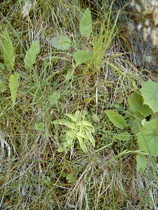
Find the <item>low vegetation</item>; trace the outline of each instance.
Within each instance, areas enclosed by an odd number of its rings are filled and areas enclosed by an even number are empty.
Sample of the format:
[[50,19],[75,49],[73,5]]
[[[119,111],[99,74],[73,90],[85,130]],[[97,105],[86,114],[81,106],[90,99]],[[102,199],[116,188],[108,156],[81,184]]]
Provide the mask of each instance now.
[[87,209],[122,209],[157,209],[158,201],[158,170],[157,166],[158,146],[158,90],[157,75],[149,74],[149,69],[140,69],[134,64],[133,46],[129,43],[125,29],[120,20],[122,15],[126,14],[124,10],[125,5],[119,3],[119,10],[117,1],[91,1],[79,1],[49,0],[27,1],[19,0],[15,1],[3,1],[3,7],[1,15],[2,23],[0,27],[1,32],[0,49],[1,54],[0,63],[0,102],[1,106],[0,115],[0,209]]

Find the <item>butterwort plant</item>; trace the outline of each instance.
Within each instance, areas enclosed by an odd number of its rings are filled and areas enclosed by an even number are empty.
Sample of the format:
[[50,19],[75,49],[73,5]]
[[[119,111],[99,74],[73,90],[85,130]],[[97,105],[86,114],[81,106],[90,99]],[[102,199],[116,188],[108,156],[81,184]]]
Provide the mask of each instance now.
[[94,127],[93,126],[90,122],[85,120],[85,113],[81,111],[77,110],[74,114],[69,113],[65,114],[66,119],[59,119],[52,122],[54,125],[58,125],[62,126],[62,132],[59,133],[65,133],[59,135],[59,139],[61,140],[61,144],[59,144],[59,148],[58,150],[59,152],[66,151],[66,149],[71,148],[73,148],[76,141],[78,141],[80,148],[84,151],[82,152],[87,153],[88,151],[87,146],[90,145],[94,147],[95,147],[95,140],[93,136],[93,134],[95,131]]

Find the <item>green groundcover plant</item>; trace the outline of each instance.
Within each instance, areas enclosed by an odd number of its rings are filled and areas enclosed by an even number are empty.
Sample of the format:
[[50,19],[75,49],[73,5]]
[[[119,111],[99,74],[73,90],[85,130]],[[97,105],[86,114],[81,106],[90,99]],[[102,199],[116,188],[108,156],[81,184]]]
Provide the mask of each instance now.
[[[124,131],[120,133],[115,137],[121,141],[129,141],[136,137],[138,145],[139,151],[138,149],[136,158],[137,164],[137,172],[143,172],[147,165],[147,160],[150,159],[152,160],[152,163],[154,163],[154,159],[158,154],[158,83],[148,80],[142,84],[142,88],[138,91],[131,94],[128,99],[129,110],[125,112],[123,116],[112,110],[107,110],[106,113],[109,119],[116,127]],[[126,131],[130,129],[130,131]]]
[[85,120],[85,114],[78,110],[73,114],[64,114],[71,120],[65,119],[61,119],[53,121],[53,124],[56,125],[61,125],[65,126],[65,129],[63,129],[64,135],[60,135],[59,139],[60,138],[62,142],[59,146],[59,147],[58,151],[60,152],[64,151],[68,148],[73,148],[74,142],[77,139],[79,143],[80,147],[83,151],[83,152],[87,153],[87,145],[91,144],[94,148],[95,144],[95,140],[92,134],[95,131],[93,125],[89,122]]

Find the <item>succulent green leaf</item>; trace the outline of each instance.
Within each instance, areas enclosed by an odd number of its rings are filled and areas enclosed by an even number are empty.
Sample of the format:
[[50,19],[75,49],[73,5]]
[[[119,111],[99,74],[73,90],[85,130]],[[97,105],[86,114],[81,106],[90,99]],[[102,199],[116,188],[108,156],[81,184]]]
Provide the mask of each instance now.
[[77,132],[76,135],[78,137],[80,137],[84,139],[88,139],[87,135],[83,132],[79,131],[81,132]]
[[37,54],[39,54],[40,50],[40,45],[39,40],[35,40],[37,41],[33,42],[29,49],[26,53],[24,60],[25,67],[28,69],[33,67],[33,65],[36,61]]
[[71,131],[67,131],[66,136],[66,142],[67,140],[68,147],[72,147],[73,140],[75,139],[75,134]]
[[79,142],[80,146],[84,153],[87,153],[87,149],[85,143],[84,144],[83,138],[79,137],[78,135],[77,138]]
[[15,104],[17,96],[17,92],[19,85],[18,78],[19,80],[19,74],[18,73],[10,76],[9,85],[10,90],[11,94],[12,101],[13,103],[13,107]]
[[58,119],[60,120],[56,120],[51,123],[56,124],[57,124],[66,126],[71,129],[76,130],[76,125],[73,123],[64,119]]
[[74,114],[76,119],[79,120],[80,120],[82,115],[81,116],[81,111],[77,110],[76,110],[75,114]]
[[149,80],[147,81],[142,84],[142,88],[140,90],[142,94],[144,100],[144,104],[147,104],[153,111],[154,112],[158,112],[158,83],[151,81],[153,80]]
[[73,139],[77,138],[76,137],[76,132],[72,131],[67,131],[66,134]]
[[71,46],[71,41],[68,36],[64,35],[60,35],[58,36],[53,37],[48,41],[48,45],[49,44],[55,48],[59,50],[64,50],[62,51],[66,50],[69,50]]
[[121,115],[116,112],[111,110],[107,110],[106,113],[110,121],[117,127],[121,129],[124,129],[127,125],[126,121]]
[[83,14],[81,19],[80,22],[79,27],[81,35],[87,37],[91,34],[92,30],[92,20],[91,13],[88,7]]
[[86,130],[86,134],[90,142],[92,143],[93,147],[95,147],[95,140],[91,133],[92,132],[87,132]]
[[90,122],[83,120],[82,120],[76,123],[78,124],[75,125],[79,126],[83,126],[86,127],[95,128],[93,126]]
[[65,126],[66,126],[71,129],[76,130],[77,130],[77,128],[75,124],[76,123],[74,123],[67,121],[66,122]]
[[74,58],[76,63],[76,67],[77,66],[86,62],[90,60],[92,56],[92,54],[90,54],[90,53],[86,51],[79,50],[74,53]]
[[139,150],[143,151],[149,154],[154,156],[158,156],[158,119],[156,119],[145,123],[145,124],[142,128],[140,132],[137,134]]
[[74,114],[70,114],[69,113],[65,114],[65,115],[70,118],[73,122],[76,122],[77,120],[76,116]]

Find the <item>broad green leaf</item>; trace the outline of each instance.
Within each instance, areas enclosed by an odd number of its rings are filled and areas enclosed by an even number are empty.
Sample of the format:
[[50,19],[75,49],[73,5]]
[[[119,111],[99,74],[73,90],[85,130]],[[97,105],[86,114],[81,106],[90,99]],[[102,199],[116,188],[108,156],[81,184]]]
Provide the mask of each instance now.
[[16,100],[17,96],[17,92],[19,85],[18,81],[19,77],[19,76],[18,72],[17,74],[13,75],[10,76],[9,85],[10,90],[13,104],[14,107]]
[[35,123],[34,128],[38,131],[44,131],[44,123]]
[[3,51],[4,61],[5,66],[9,69],[7,70],[11,70],[9,71],[13,70],[13,69],[15,62],[15,50],[13,45],[9,34],[6,28],[3,35],[4,41],[2,44]]
[[144,171],[146,167],[147,159],[144,155],[140,155],[140,154],[136,156],[137,168],[137,172],[140,173],[144,172]]
[[0,82],[0,93],[4,92],[7,88],[5,82],[1,81]]
[[119,140],[122,141],[129,141],[131,139],[131,135],[127,132],[123,132],[119,134],[115,137]]
[[144,104],[146,104],[150,106],[150,107],[153,111],[154,112],[158,112],[158,83],[154,82],[150,80],[147,81],[142,84],[142,88],[140,90],[142,94],[144,100]]
[[24,60],[25,67],[28,69],[33,67],[33,65],[36,61],[37,54],[39,54],[40,50],[40,45],[39,40],[35,40],[37,41],[33,42],[29,49],[26,53]]
[[126,115],[129,119],[128,125],[131,129],[132,133],[137,134],[139,132],[143,125],[142,123],[144,119],[144,115],[143,117],[139,112],[133,112],[129,110],[129,111],[126,112]]
[[117,127],[121,129],[124,129],[127,125],[126,121],[121,115],[116,112],[111,110],[107,110],[106,113],[110,121]]
[[64,35],[60,35],[58,36],[53,37],[48,41],[48,45],[49,44],[55,48],[61,50],[65,51],[63,50],[68,50],[71,46],[71,41],[68,36]]
[[89,54],[91,53],[85,51],[79,50],[80,51],[76,51],[74,54],[74,58],[76,63],[76,67],[77,66],[86,62],[90,60],[92,56],[92,54]]
[[91,13],[88,7],[83,14],[82,18],[81,18],[79,26],[80,32],[82,35],[83,36],[87,37],[91,34],[92,30],[92,20]]
[[156,119],[145,123],[145,124],[142,128],[140,132],[137,134],[139,150],[143,151],[150,154],[154,156],[158,156],[158,119]]
[[52,106],[57,103],[60,98],[60,92],[57,91],[55,92],[49,97],[49,101]]
[[128,103],[130,107],[133,112],[138,112],[145,117],[150,115],[151,113],[152,115],[152,111],[148,105],[144,105],[143,102],[144,102],[142,96],[139,94],[135,92],[133,93],[132,93],[130,97],[128,99]]

